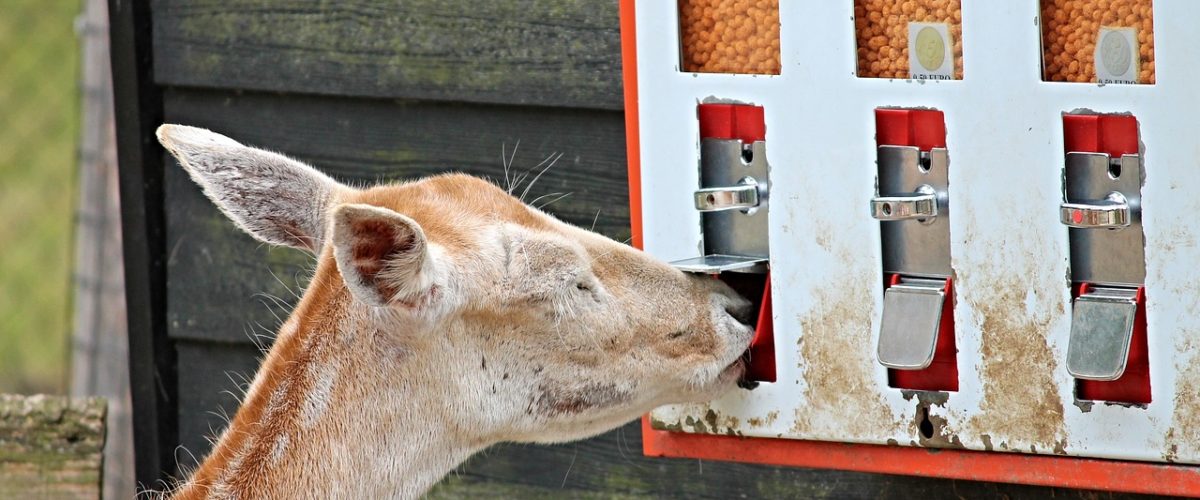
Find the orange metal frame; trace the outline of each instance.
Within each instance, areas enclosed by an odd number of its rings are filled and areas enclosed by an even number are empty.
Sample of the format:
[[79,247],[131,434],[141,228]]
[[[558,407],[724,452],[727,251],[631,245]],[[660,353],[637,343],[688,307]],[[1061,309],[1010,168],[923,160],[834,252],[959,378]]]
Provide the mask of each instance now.
[[[995,482],[1004,482],[1112,491],[1200,497],[1200,467],[1184,465],[1012,453],[937,449],[815,441],[762,438],[747,438],[662,431],[653,429],[647,417],[642,419],[643,449],[646,456],[695,458],[728,461]],[[642,214],[635,16],[635,0],[619,0],[630,196],[630,211],[633,245],[642,249]]]

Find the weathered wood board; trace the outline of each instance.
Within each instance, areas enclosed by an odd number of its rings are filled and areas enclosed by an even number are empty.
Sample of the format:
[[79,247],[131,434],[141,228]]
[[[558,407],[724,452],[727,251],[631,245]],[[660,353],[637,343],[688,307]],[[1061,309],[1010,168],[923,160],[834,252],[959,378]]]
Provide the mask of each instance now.
[[327,2],[304,0],[208,0],[200,1],[154,0],[153,5],[155,78],[166,85],[232,88],[338,95],[497,103],[618,110],[622,107],[619,30],[616,3],[584,0],[534,0],[502,1],[438,0]]
[[70,398],[58,396],[25,396],[0,394],[0,498],[8,499],[27,498],[47,499],[70,498],[99,498],[101,490],[101,478],[105,437],[106,401],[101,398]]

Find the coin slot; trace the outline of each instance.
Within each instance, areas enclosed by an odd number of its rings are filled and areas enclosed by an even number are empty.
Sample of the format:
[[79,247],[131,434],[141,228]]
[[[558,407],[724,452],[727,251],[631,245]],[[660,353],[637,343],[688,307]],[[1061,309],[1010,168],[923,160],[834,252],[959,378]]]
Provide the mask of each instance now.
[[678,0],[681,68],[684,72],[754,74],[778,75],[780,71],[780,29],[778,0],[760,0],[752,3],[742,0]]
[[1155,67],[1152,0],[1077,0],[1069,2],[1041,0],[1042,54],[1043,77],[1044,81],[1116,84],[1155,84]]
[[856,35],[857,75],[863,78],[885,78],[935,80],[963,79],[961,4],[960,0],[854,0],[854,19]]
[[746,165],[753,163],[754,158],[754,154],[751,145],[744,145],[741,154],[742,162]]

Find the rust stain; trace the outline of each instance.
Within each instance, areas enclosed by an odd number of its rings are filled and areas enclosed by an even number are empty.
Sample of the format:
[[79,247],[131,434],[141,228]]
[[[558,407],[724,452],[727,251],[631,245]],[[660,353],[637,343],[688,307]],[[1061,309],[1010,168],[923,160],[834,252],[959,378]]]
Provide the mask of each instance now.
[[[901,425],[884,399],[871,371],[876,368],[871,349],[872,322],[870,305],[873,301],[869,286],[853,286],[842,289],[830,288],[816,291],[816,306],[812,312],[798,317],[803,330],[798,345],[807,366],[804,371],[806,404],[797,408],[792,432],[799,435],[847,438],[859,438],[885,435],[898,429]],[[870,275],[847,277],[849,283],[870,283],[874,281]],[[848,249],[841,255],[855,255]],[[847,269],[861,267],[847,263]]]
[[818,232],[815,236],[815,241],[818,245],[818,246],[827,251],[832,250],[831,238],[829,232],[825,232],[821,231],[823,232]]
[[[1176,332],[1174,363],[1176,374],[1175,393],[1172,400],[1173,410],[1170,426],[1164,436],[1163,459],[1169,462],[1183,461],[1188,462],[1196,461],[1200,454],[1200,391],[1197,387],[1200,383],[1200,341],[1200,331],[1186,327]],[[1197,241],[1190,231],[1182,227],[1177,227],[1161,235],[1160,241],[1156,242],[1160,261],[1185,261],[1195,254]],[[1167,296],[1196,297],[1200,290],[1195,283],[1162,274],[1166,269],[1159,267],[1158,281],[1167,285],[1161,293]],[[1193,302],[1187,305],[1183,318],[1200,318],[1200,304]],[[1151,363],[1158,363],[1152,358]]]
[[722,422],[723,425],[726,429],[727,433],[731,431],[736,432],[740,432],[740,419],[735,416],[725,416]]
[[[1002,438],[1001,448],[1027,442],[1031,448],[1052,449],[1065,438],[1064,421],[1064,405],[1053,376],[1058,369],[1057,360],[1046,339],[1053,317],[1064,315],[1064,307],[1056,289],[1040,286],[1050,280],[1042,279],[1034,269],[1024,273],[1014,273],[987,279],[963,280],[968,283],[988,283],[988,291],[981,296],[969,297],[973,308],[982,317],[980,374],[983,384],[983,394],[979,413],[970,419],[969,425],[977,435],[988,434],[993,439]],[[1036,304],[1027,308],[1027,302],[1031,297]]]
[[753,428],[769,427],[777,421],[779,414],[779,410],[774,410],[767,413],[766,417],[756,417],[747,419],[747,423]]
[[1200,342],[1196,341],[1200,332],[1182,329],[1179,333],[1181,341],[1177,342],[1175,367],[1178,371],[1175,394],[1173,399],[1174,409],[1170,428],[1165,436],[1166,448],[1162,458],[1168,461],[1177,461],[1180,456],[1189,457],[1193,460],[1200,454],[1200,391],[1196,388],[1200,380],[1200,365],[1195,354],[1200,347]]

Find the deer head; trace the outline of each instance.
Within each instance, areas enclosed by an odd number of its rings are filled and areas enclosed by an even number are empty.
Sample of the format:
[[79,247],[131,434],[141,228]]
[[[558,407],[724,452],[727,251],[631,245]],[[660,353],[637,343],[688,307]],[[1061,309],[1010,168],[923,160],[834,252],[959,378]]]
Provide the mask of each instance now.
[[[717,280],[687,275],[631,247],[562,222],[519,201],[503,189],[472,176],[453,174],[360,189],[348,187],[300,162],[197,128],[164,124],[156,135],[209,197],[238,226],[260,241],[307,250],[317,256],[317,270],[297,309],[283,327],[234,421],[192,483],[244,493],[271,483],[270,479],[242,479],[240,475],[288,463],[301,466],[344,452],[316,468],[369,467],[373,455],[392,453],[400,467],[420,467],[419,460],[439,464],[430,484],[472,452],[500,441],[553,442],[583,438],[616,427],[661,404],[709,400],[734,386],[743,372],[739,359],[750,343],[749,304]],[[424,446],[399,444],[432,453],[441,445],[451,457],[417,457],[417,453],[381,451],[349,429],[369,429],[377,442],[392,434],[411,436],[411,418],[433,427]],[[399,484],[400,492],[419,492],[429,484]],[[335,452],[309,449],[324,445]]]

